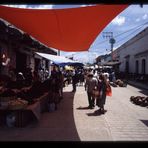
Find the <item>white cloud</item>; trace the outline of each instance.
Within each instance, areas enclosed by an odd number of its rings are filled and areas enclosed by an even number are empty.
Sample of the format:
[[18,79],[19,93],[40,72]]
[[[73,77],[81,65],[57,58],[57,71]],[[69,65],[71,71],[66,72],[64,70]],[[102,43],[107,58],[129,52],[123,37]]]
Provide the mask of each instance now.
[[85,63],[89,62],[89,59],[88,54],[81,54],[81,56],[79,55],[75,56],[74,59],[79,61],[80,62]]
[[111,23],[119,26],[123,25],[125,22],[125,17],[121,16],[118,16],[114,19],[113,19]]
[[91,6],[95,6],[95,4],[91,4],[87,5],[83,4],[85,5],[80,5],[80,7],[84,7]]
[[[53,5],[38,5],[39,6],[33,8],[37,9],[52,9]],[[31,8],[31,7],[30,6],[30,8]]]
[[22,8],[33,9],[52,9],[53,7],[53,5],[3,5],[5,6],[18,8]]
[[27,8],[27,5],[3,5],[9,7],[22,8]]
[[145,20],[146,19],[148,15],[146,13],[142,18]]
[[86,7],[88,5],[82,5],[79,7]]
[[137,17],[136,22],[139,22],[140,20],[140,18],[138,18]]
[[145,15],[148,11],[148,5],[146,4],[147,5],[143,5],[142,9],[140,6],[141,5],[131,5],[125,10],[128,16],[129,15],[135,15],[133,16],[139,15],[145,13]]
[[67,56],[68,57],[73,55],[77,53],[75,52],[68,52],[60,51],[62,56]]

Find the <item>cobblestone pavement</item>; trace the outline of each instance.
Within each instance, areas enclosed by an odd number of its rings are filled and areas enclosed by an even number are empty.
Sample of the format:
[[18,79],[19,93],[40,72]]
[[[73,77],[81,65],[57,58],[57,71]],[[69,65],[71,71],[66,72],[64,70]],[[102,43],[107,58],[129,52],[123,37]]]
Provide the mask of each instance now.
[[[74,110],[75,121],[77,126],[78,132],[81,140],[84,141],[88,140],[93,141],[148,141],[148,108],[135,105],[130,102],[130,96],[135,96],[140,95],[145,96],[147,95],[142,94],[142,91],[129,85],[125,88],[120,88],[122,87],[113,88],[112,86],[113,96],[111,97],[107,97],[105,108],[107,109],[107,111],[104,115],[98,116],[92,113],[98,108],[96,106],[95,109],[91,110]],[[82,106],[87,106],[87,98],[85,94],[84,93],[84,88],[80,88],[76,94],[74,101],[74,108],[76,108]],[[147,127],[145,124],[143,123],[147,123]],[[87,116],[87,114],[89,115],[91,116]]]
[[102,115],[98,115],[93,112],[98,109],[97,106],[93,109],[87,109],[88,103],[87,96],[83,86],[78,86],[76,93],[71,93],[72,87],[71,85],[64,89],[64,99],[60,102],[56,111],[51,113],[47,112],[42,114],[40,121],[37,123],[33,123],[23,128],[16,128],[0,127],[0,141],[148,141],[148,108],[139,106],[131,103],[130,100],[130,96],[136,96],[138,95],[143,96],[147,95],[145,91],[141,90],[129,85],[125,88],[118,87],[114,89],[112,86],[113,96],[111,97],[107,97],[105,108],[108,111]]

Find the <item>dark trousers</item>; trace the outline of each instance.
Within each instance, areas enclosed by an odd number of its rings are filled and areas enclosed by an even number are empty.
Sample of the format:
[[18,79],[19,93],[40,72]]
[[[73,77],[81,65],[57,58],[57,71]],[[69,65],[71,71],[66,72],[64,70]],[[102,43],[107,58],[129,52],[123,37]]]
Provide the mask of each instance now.
[[73,88],[74,93],[76,90],[76,83],[74,83],[72,84]]
[[88,98],[88,102],[90,107],[94,107],[95,105],[95,99],[92,93],[88,92],[87,91]]

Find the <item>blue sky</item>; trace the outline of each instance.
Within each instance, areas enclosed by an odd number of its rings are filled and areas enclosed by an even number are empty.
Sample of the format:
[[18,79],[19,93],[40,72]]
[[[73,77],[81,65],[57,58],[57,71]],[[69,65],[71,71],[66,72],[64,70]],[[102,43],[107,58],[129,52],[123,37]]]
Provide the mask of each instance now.
[[[80,60],[78,61],[86,63],[88,62],[92,63],[97,56],[109,53],[111,48],[110,46],[109,39],[107,38],[103,38],[103,32],[113,32],[113,37],[115,38],[116,42],[114,45],[114,49],[118,48],[120,46],[131,38],[133,37],[141,31],[148,26],[148,5],[143,5],[142,9],[140,6],[141,5],[131,5],[123,11],[106,26],[102,32],[98,35],[96,39],[92,44],[88,52],[65,52],[61,51],[60,54],[60,55],[69,57],[73,56],[75,60]],[[10,5],[8,6],[15,7],[24,8],[51,9],[58,9],[78,7],[84,7],[87,5]]]

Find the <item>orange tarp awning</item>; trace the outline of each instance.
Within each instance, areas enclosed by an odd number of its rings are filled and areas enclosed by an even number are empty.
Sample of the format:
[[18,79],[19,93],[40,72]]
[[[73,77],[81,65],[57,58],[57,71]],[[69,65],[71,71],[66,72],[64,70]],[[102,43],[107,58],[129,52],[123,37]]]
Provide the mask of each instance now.
[[95,6],[90,6],[77,8],[57,9],[33,9],[15,8],[0,6],[0,17],[5,20],[16,26],[18,28],[25,32],[26,32],[33,37],[49,47],[52,47],[60,50],[67,51],[87,51],[92,43],[100,32],[101,32],[112,19],[125,9],[128,5],[97,5]]

